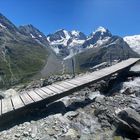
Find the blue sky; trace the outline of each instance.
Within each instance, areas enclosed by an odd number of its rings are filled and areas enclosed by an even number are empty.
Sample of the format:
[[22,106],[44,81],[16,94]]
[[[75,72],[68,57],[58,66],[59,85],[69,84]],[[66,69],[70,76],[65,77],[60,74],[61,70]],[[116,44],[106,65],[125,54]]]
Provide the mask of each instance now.
[[0,0],[0,12],[10,19],[12,22],[18,26],[21,25],[32,24],[40,30],[46,34],[52,33],[59,29],[63,28],[69,30],[79,30],[87,34],[88,34],[95,30],[99,26],[103,26],[107,28],[114,34],[122,36],[129,35],[140,34],[140,0]]

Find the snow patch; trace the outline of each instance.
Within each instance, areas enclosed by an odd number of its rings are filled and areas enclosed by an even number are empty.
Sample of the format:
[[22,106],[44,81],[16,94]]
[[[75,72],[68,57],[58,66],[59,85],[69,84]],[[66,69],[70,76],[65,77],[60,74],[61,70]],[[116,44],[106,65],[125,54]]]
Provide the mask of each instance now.
[[51,47],[56,54],[59,54],[59,48],[57,47]]
[[69,46],[74,47],[74,46],[78,46],[82,45],[85,41],[86,40],[79,40],[73,39],[71,43],[70,42]]
[[104,33],[108,31],[103,27],[101,26],[99,27],[95,30],[96,31],[92,33],[95,34],[97,32],[101,32],[102,36],[103,34]]
[[65,37],[67,40],[70,39],[70,35],[69,35],[68,31],[64,30],[63,33],[64,31]]
[[34,39],[37,38],[32,34],[30,32],[30,36]]
[[131,48],[136,52],[140,54],[140,35],[135,35],[133,36],[128,36],[124,37],[124,41],[126,41]]
[[0,23],[0,27],[4,29],[6,29],[6,25],[5,27],[2,23]]
[[42,38],[42,35],[39,35],[40,38]]
[[[100,46],[106,43],[110,38],[111,37],[106,37],[106,38],[98,40],[96,43],[97,44],[91,44],[88,46],[86,47],[89,48],[93,48],[94,47],[95,48]],[[115,44],[115,43],[114,42],[114,44]]]
[[78,37],[79,35],[79,31],[73,30],[72,32],[71,30],[71,34],[74,36]]
[[51,42],[50,41],[50,37],[47,37],[47,41]]

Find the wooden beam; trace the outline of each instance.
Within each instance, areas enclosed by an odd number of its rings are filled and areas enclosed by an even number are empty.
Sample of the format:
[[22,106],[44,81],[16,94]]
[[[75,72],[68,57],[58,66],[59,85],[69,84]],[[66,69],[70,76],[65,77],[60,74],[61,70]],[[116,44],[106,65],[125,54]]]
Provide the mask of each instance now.
[[26,93],[31,97],[31,99],[35,102],[37,102],[42,100],[43,98],[39,96],[36,92],[32,91],[30,91]]
[[27,105],[33,103],[34,101],[26,92],[20,95],[20,96],[25,105]]
[[13,105],[13,106],[15,110],[20,108],[24,106],[24,104],[22,100],[19,95],[16,95],[12,97],[11,98]]
[[11,100],[11,98],[4,98],[6,99],[2,99],[1,103],[2,101],[2,114],[9,113],[7,112],[13,111],[13,106]]

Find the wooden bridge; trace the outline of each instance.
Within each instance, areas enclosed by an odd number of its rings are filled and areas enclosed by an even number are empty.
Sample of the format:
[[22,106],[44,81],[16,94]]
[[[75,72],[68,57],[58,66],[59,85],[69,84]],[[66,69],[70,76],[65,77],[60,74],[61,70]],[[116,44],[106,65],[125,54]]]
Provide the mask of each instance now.
[[94,83],[107,77],[112,75],[116,73],[120,73],[122,71],[127,69],[131,67],[140,60],[139,58],[131,58],[127,60],[125,60],[112,66],[87,74],[86,74],[82,76],[76,77],[74,79],[64,80],[66,81],[57,82],[51,85],[44,87],[35,89],[9,98],[7,98],[0,100],[0,119],[2,122],[2,118],[14,116],[15,112],[17,114],[19,113],[21,109],[24,113],[26,109],[30,110],[29,109],[35,106],[37,107],[48,104],[64,97],[67,96],[89,84]]

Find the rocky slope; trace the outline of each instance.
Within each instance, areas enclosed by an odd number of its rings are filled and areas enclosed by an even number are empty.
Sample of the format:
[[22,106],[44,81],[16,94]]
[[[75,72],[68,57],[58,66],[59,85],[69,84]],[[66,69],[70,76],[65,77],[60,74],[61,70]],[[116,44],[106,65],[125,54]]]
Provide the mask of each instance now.
[[[91,140],[95,139],[106,140],[118,140],[135,139],[139,138],[140,134],[140,119],[140,95],[139,91],[140,89],[139,82],[138,78],[126,78],[121,80],[116,83],[116,76],[107,79],[91,85],[81,90],[76,92],[69,96],[64,98],[41,109],[35,109],[31,111],[23,117],[11,123],[7,130],[7,127],[1,128],[0,137],[1,140],[6,139],[8,140],[13,139],[20,139],[24,140],[28,139],[33,140],[37,139],[40,140],[75,140]],[[113,91],[109,97],[108,94],[110,90]],[[129,86],[130,83],[134,83],[130,85],[137,85],[137,89],[135,86]],[[113,82],[116,86],[111,86]],[[115,88],[117,87],[121,87],[122,84],[122,88]],[[127,90],[132,89],[134,90]]]
[[37,73],[38,73],[45,63],[45,62],[47,58],[47,52],[46,48],[39,43],[35,40],[28,36],[23,32],[21,32],[21,30],[12,23],[5,17],[1,14],[0,15],[0,87],[9,87],[9,86],[22,81],[26,81],[28,79],[27,78],[31,77]]
[[48,43],[46,37],[43,33],[33,26],[34,25],[28,24],[30,25],[20,26],[19,29],[20,33],[21,33],[27,36],[32,38],[33,39],[41,45],[48,46]]
[[127,59],[133,57],[139,57],[139,55],[133,51],[125,41],[120,37],[116,36],[112,36],[104,43],[101,44],[103,45],[96,46],[76,55],[77,56],[75,56],[78,62],[82,68],[88,68],[103,62],[108,62],[109,64],[114,61],[119,61]]

